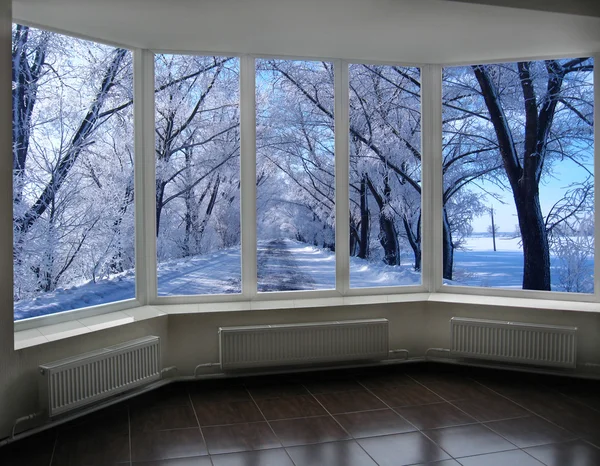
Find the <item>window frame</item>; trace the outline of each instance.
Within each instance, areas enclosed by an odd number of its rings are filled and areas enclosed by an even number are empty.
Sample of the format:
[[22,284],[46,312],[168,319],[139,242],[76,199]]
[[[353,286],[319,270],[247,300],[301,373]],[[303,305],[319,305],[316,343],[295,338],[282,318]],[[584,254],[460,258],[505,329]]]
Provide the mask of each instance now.
[[[222,303],[247,303],[251,310],[253,301],[272,302],[272,308],[298,307],[319,301],[328,306],[332,299],[341,306],[347,297],[354,302],[394,302],[394,295],[421,295],[425,297],[431,294],[497,297],[500,305],[503,298],[537,299],[547,301],[600,303],[600,246],[595,233],[594,294],[583,294],[566,292],[521,290],[443,285],[442,277],[442,67],[471,65],[465,62],[450,62],[442,64],[404,63],[390,61],[232,53],[220,51],[184,51],[143,49],[110,42],[13,18],[13,22],[106,45],[127,49],[133,53],[134,108],[135,278],[135,298],[15,321],[14,330],[19,331],[142,306],[190,305],[190,311],[195,312],[199,304]],[[171,296],[158,296],[155,223],[154,57],[156,53],[237,57],[240,61],[240,198],[242,291],[238,294]],[[255,80],[256,58],[317,61],[324,60],[334,63],[335,120],[336,288],[331,290],[269,292],[258,293],[256,269],[256,141]],[[371,64],[416,67],[421,72],[422,230],[422,258],[421,285],[360,288],[350,288],[349,257],[349,64]],[[490,64],[528,60],[571,58],[575,56],[590,56],[594,58],[594,121],[600,117],[599,99],[600,91],[600,53],[573,53],[532,57],[515,57],[480,60],[476,64]],[[594,124],[594,178],[600,171],[600,125]],[[600,224],[600,193],[594,189],[594,218],[596,226]]]
[[[444,67],[461,67],[475,65],[490,65],[508,63],[514,63],[520,61],[541,61],[549,59],[568,59],[578,57],[590,57],[594,59],[594,69],[593,73],[594,85],[594,123],[600,116],[599,104],[600,86],[600,70],[596,63],[600,57],[600,53],[575,53],[526,57],[492,59],[479,61],[447,63],[440,65],[440,72],[439,107],[440,111],[439,126],[439,134],[435,135],[440,142],[439,152],[435,152],[439,159],[435,170],[439,173],[440,179],[436,186],[440,191],[435,200],[437,210],[435,219],[439,224],[439,229],[436,233],[435,244],[438,248],[435,260],[436,269],[435,276],[438,283],[432,292],[444,294],[483,296],[493,296],[499,298],[516,298],[580,302],[600,302],[600,246],[598,242],[599,236],[595,227],[594,248],[594,293],[584,293],[514,289],[495,287],[484,287],[453,285],[443,285],[442,275],[442,189],[443,185],[442,172],[442,114],[442,85],[441,74]],[[600,206],[600,196],[596,184],[596,177],[600,172],[600,149],[598,145],[600,138],[600,131],[597,124],[594,125],[594,224],[599,226],[600,216],[598,206]]]

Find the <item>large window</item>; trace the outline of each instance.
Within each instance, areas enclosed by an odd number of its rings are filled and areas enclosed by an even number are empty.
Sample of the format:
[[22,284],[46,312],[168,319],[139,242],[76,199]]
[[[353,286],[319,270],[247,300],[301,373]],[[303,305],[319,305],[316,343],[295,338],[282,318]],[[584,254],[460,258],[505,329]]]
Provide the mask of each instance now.
[[445,68],[443,76],[443,270],[445,282],[449,285],[459,285],[586,293],[594,292],[594,209],[593,60],[589,58],[565,59]]
[[156,173],[156,225],[159,296],[241,293],[240,227],[240,196],[239,59],[230,57],[156,54],[155,59]]
[[350,287],[355,288],[408,285],[419,285],[421,281],[421,137],[420,72],[418,68],[353,64],[349,70],[350,100],[350,123],[349,127],[350,149]]
[[[588,57],[442,68],[442,152],[431,153],[439,144],[440,122],[434,120],[438,66],[419,67],[275,58],[254,59],[223,56],[139,52],[136,70],[147,70],[148,56],[154,66],[154,83],[150,70],[136,80],[141,90],[154,85],[154,135],[145,135],[134,149],[133,53],[127,50],[15,24],[12,30],[14,320],[111,303],[105,309],[119,309],[136,303],[134,179],[147,195],[135,199],[143,214],[154,209],[157,223],[145,225],[143,256],[151,258],[156,244],[156,270],[141,270],[158,284],[140,288],[141,301],[155,303],[243,300],[278,298],[278,292],[314,292],[305,296],[357,295],[419,290],[437,282],[429,274],[442,263],[442,286],[429,290],[482,294],[481,287],[513,289],[517,296],[541,296],[520,290],[563,292],[563,299],[593,301],[594,285],[594,61]],[[145,128],[148,105],[138,105],[135,120]],[[151,156],[155,163],[142,163],[134,177],[134,161]],[[154,154],[144,153],[147,138],[154,138]],[[422,252],[431,245],[440,250],[441,258]],[[241,193],[255,191],[256,199],[242,202]],[[255,89],[244,87],[254,79]],[[349,153],[335,153],[346,146]]]
[[327,62],[276,60],[257,60],[256,87],[257,154],[257,258],[258,292],[330,289],[335,288],[335,217],[334,148],[334,64]]
[[132,55],[129,51],[19,25],[12,25],[13,61],[12,103],[13,107],[13,140],[14,314],[15,320],[127,299],[135,297],[134,249],[133,102]]

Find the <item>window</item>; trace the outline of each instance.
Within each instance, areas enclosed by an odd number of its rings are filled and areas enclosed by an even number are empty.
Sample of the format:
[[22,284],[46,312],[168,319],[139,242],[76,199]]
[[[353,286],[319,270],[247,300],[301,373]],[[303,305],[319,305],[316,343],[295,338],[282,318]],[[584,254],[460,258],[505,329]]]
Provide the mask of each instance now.
[[354,64],[349,67],[350,101],[350,124],[349,128],[350,148],[350,287],[355,288],[421,284],[421,122],[420,99],[420,70],[416,68]]
[[15,320],[133,298],[135,294],[134,254],[133,101],[132,55],[129,51],[16,24],[12,27],[13,67],[12,99],[13,107],[13,200],[14,314]]
[[594,209],[593,60],[589,58],[565,59],[445,68],[443,75],[443,218],[444,279],[446,284],[583,293],[593,293],[594,231]]
[[156,225],[159,296],[186,295],[228,294],[241,292],[240,223],[240,166],[239,59],[230,57],[157,54],[155,60],[156,186]]
[[[151,303],[183,302],[185,296],[207,301],[250,299],[259,294],[295,291],[327,291],[316,296],[350,295],[420,289],[434,281],[420,270],[432,270],[435,264],[423,264],[422,245],[433,244],[435,231],[442,231],[443,291],[483,293],[479,288],[564,292],[564,299],[591,300],[594,289],[594,61],[587,57],[442,68],[442,185],[424,186],[423,179],[436,181],[435,154],[422,153],[422,127],[436,127],[435,120],[423,125],[422,96],[435,98],[421,84],[434,81],[437,66],[417,67],[342,62],[336,88],[333,61],[262,58],[254,60],[255,90],[241,96],[239,57],[156,53],[154,59],[155,177],[146,197],[136,204],[155,209],[156,267],[156,271],[157,296],[142,296]],[[136,303],[133,106],[133,55],[127,50],[16,24],[13,28],[13,192],[14,320],[130,300],[107,308],[113,310]],[[241,124],[251,134],[256,129],[256,171],[241,172],[241,156],[253,161],[255,153],[240,154]],[[349,236],[336,246],[336,199],[349,203]],[[242,284],[242,262],[256,253],[256,290]],[[336,192],[336,135],[339,148],[349,145],[337,172],[344,172],[347,159],[350,178],[338,178],[338,186],[348,182],[348,193]],[[241,212],[241,181],[246,187],[256,183],[256,211]],[[335,111],[348,98],[348,127],[335,127]],[[256,126],[240,118],[240,103],[255,104]],[[246,235],[256,226],[257,244],[241,249],[242,217]],[[336,265],[336,253],[349,249],[350,262]],[[439,219],[423,211],[423,205],[442,213]],[[423,230],[423,217],[432,221],[428,232]],[[348,88],[341,87],[348,66]]]
[[277,60],[257,60],[256,88],[257,156],[257,260],[258,292],[330,289],[335,289],[335,220],[334,145],[334,77],[333,64],[328,62]]

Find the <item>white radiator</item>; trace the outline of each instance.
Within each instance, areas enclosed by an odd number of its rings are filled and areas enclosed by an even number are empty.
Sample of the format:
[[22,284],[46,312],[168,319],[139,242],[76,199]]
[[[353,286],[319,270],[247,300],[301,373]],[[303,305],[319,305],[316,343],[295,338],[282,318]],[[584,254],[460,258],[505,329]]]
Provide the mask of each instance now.
[[43,378],[39,389],[43,408],[47,408],[49,416],[53,417],[63,413],[98,401],[159,379],[161,375],[160,366],[160,338],[155,336],[146,337],[39,366]]
[[280,366],[301,365],[331,362],[387,359],[389,355],[388,321],[384,319],[362,320],[274,325],[223,327],[219,328],[220,356],[221,369],[225,371],[239,369]]
[[577,328],[572,327],[488,320],[453,317],[451,321],[451,355],[458,357],[484,359],[542,366],[551,366],[567,368],[574,368],[576,364]]

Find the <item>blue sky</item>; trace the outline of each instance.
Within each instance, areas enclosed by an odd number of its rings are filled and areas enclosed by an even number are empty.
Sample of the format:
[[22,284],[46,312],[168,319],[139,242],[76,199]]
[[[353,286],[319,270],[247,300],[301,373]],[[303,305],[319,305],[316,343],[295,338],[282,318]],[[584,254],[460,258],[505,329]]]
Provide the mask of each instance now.
[[[540,187],[540,201],[544,217],[557,201],[563,197],[570,184],[583,181],[587,176],[587,172],[582,168],[570,160],[564,160],[555,164],[552,177],[545,176]],[[501,232],[513,232],[518,222],[512,192],[508,189],[504,191],[490,183],[481,183],[481,187],[487,191],[499,194],[504,204],[487,195],[487,207],[494,206],[495,216],[495,223]],[[489,212],[474,219],[472,224],[474,232],[486,232],[491,223]],[[593,173],[593,157],[586,165]],[[480,190],[473,186],[474,191]]]

